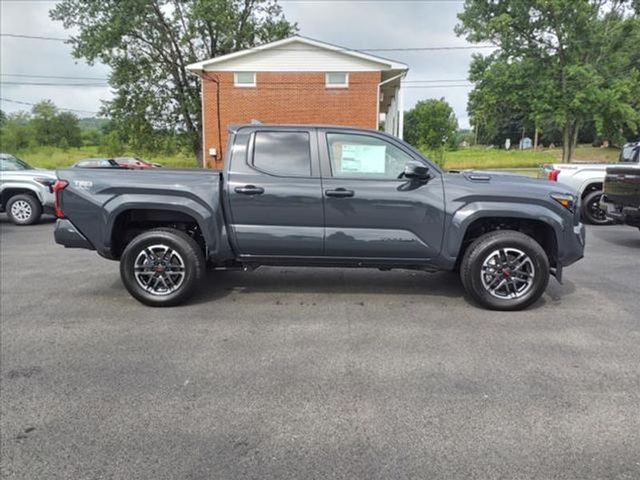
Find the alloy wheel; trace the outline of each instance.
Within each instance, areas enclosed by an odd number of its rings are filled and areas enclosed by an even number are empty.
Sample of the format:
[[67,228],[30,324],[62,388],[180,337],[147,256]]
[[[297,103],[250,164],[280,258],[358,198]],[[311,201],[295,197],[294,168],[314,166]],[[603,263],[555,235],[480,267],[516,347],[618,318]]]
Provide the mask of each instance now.
[[525,295],[533,286],[535,274],[535,269],[532,259],[525,253],[519,249],[511,248],[501,248],[491,252],[485,259],[480,272],[482,284],[486,291],[496,298],[505,299],[516,299]]
[[178,252],[169,246],[162,244],[158,244],[146,247],[137,255],[134,265],[134,275],[138,285],[151,294],[161,296],[168,295],[178,290],[184,281],[185,277],[185,264],[182,258]]
[[11,215],[16,219],[21,222],[25,222],[29,220],[33,213],[32,207],[27,201],[23,200],[16,200],[11,206]]

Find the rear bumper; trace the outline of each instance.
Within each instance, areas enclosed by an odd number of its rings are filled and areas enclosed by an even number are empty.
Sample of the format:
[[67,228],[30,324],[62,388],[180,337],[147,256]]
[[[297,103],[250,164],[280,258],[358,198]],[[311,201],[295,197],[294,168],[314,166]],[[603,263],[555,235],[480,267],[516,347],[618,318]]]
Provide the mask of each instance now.
[[65,219],[58,219],[54,231],[54,238],[57,243],[67,248],[80,248],[92,250],[95,250],[94,246],[83,236],[69,220]]
[[626,224],[632,226],[640,227],[640,207],[625,207],[606,201],[607,200],[605,195],[603,195],[600,201],[600,208],[606,212],[607,217],[611,218],[614,222]]

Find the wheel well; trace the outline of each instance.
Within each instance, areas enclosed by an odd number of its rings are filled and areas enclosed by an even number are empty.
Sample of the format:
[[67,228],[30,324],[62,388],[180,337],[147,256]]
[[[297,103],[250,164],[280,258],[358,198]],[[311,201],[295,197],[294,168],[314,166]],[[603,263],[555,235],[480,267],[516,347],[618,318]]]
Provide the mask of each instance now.
[[458,266],[467,248],[475,239],[488,232],[500,230],[514,230],[525,234],[531,237],[539,243],[547,254],[551,266],[556,266],[557,252],[557,242],[554,229],[548,224],[539,220],[503,217],[491,217],[487,218],[481,218],[474,221],[467,228],[459,253],[457,262]]
[[596,190],[602,190],[603,188],[603,183],[601,183],[595,182],[597,183],[592,183],[585,187],[580,198],[583,199],[590,193]]
[[4,208],[11,197],[21,194],[27,194],[32,196],[39,201],[36,193],[31,190],[24,188],[8,188],[3,190],[0,194],[0,204]]
[[132,209],[120,213],[116,219],[113,225],[111,237],[111,252],[114,258],[119,258],[129,242],[138,235],[143,232],[152,229],[162,227],[174,228],[184,232],[194,239],[206,255],[206,244],[199,225],[195,218],[182,212],[158,209]]

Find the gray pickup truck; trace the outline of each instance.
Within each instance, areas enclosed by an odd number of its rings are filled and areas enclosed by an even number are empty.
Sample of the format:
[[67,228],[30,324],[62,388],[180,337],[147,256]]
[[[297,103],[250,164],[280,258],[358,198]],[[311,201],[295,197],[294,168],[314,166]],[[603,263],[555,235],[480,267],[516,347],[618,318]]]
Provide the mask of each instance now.
[[273,125],[244,125],[230,128],[224,170],[106,170],[77,168],[57,171],[59,179],[55,185],[57,222],[55,240],[66,247],[94,249],[103,257],[120,261],[121,280],[136,299],[151,306],[179,305],[196,287],[206,267],[217,269],[250,269],[263,265],[393,268],[458,271],[469,296],[482,306],[498,310],[519,310],[535,302],[545,290],[551,273],[561,280],[562,269],[583,257],[585,230],[579,219],[578,200],[560,184],[504,173],[467,171],[447,174],[407,143],[380,132],[346,127]]

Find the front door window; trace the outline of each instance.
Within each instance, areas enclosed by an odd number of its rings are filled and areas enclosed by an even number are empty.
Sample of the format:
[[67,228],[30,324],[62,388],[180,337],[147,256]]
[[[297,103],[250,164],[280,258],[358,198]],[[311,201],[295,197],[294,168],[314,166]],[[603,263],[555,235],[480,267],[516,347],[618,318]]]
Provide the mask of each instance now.
[[408,161],[412,160],[411,157],[393,145],[381,139],[371,136],[357,134],[327,133],[327,139],[333,177],[343,178],[368,179],[374,180],[379,179],[398,179]]

